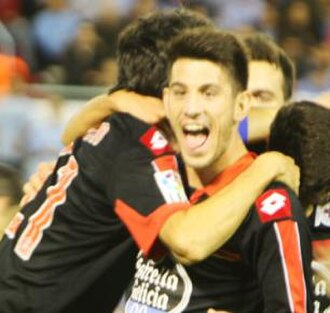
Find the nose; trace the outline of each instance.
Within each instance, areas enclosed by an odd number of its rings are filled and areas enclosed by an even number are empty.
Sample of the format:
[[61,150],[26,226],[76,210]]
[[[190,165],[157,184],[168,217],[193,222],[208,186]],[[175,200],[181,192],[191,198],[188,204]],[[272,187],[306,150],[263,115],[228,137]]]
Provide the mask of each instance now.
[[196,117],[202,113],[203,107],[198,95],[194,94],[191,94],[186,100],[184,110],[184,114],[188,117],[192,118]]

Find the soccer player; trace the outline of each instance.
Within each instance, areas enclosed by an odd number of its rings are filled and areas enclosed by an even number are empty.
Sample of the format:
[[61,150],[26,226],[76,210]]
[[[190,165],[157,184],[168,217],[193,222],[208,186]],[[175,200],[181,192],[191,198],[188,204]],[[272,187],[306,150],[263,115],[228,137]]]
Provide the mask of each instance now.
[[[287,103],[291,99],[295,80],[295,69],[293,63],[285,51],[276,44],[271,38],[261,33],[248,34],[241,37],[246,45],[250,57],[249,68],[248,90],[251,92],[253,104],[247,117],[240,124],[239,130],[243,140],[249,144],[248,146],[253,152],[261,153],[266,151],[267,141],[270,130],[270,125],[279,109]],[[63,141],[66,145],[76,138],[83,135],[90,127],[94,126],[114,111],[129,112],[149,122],[157,122],[164,114],[162,105],[150,97],[146,98],[141,98],[137,95],[132,94],[121,91],[107,96],[103,95],[92,99],[71,121],[67,126],[63,134]],[[137,102],[142,104],[137,106]]]
[[327,289],[330,285],[329,275],[330,273],[330,249],[330,219],[329,215],[330,205],[330,145],[329,141],[330,135],[330,110],[310,101],[302,101],[300,102],[294,102],[280,109],[272,125],[269,144],[269,148],[286,154],[292,157],[301,170],[300,199],[307,211],[313,238],[313,268],[315,272],[320,274],[321,278],[325,272],[327,275],[320,280],[315,279],[315,289],[314,312],[328,312],[330,309],[330,300],[326,295]]
[[248,118],[240,126],[240,131],[242,135],[247,134],[247,141],[255,145],[250,147],[259,152],[265,151],[266,147],[265,142],[269,135],[270,131],[270,125],[279,109],[287,103],[292,96],[295,79],[295,69],[293,63],[285,51],[281,48],[270,38],[266,35],[261,33],[256,33],[243,37],[242,38],[248,49],[250,58],[249,65],[249,70],[248,89],[251,93],[253,98],[253,106],[250,111]]
[[[85,136],[64,148],[58,159],[54,170],[38,193],[12,220],[0,245],[0,313],[26,312],[41,313],[109,312],[114,308],[133,273],[137,249],[121,219],[125,217],[139,222],[141,238],[150,248],[156,238],[150,234],[159,233],[161,225],[157,221],[173,214],[176,218],[181,230],[170,238],[178,242],[185,237],[198,241],[198,245],[205,246],[209,244],[208,233],[222,222],[217,234],[220,246],[228,238],[221,233],[230,234],[230,230],[240,223],[257,194],[275,177],[285,173],[287,161],[276,154],[260,157],[232,184],[231,189],[225,189],[208,202],[197,205],[186,211],[181,211],[189,206],[179,173],[180,163],[168,141],[158,129],[126,114],[116,114],[105,121],[97,128],[91,129]],[[206,19],[186,11],[174,11],[167,13],[159,12],[137,21],[126,29],[120,38],[118,88],[124,88],[147,95],[160,97],[166,78],[167,59],[164,48],[169,39],[184,29],[209,24]],[[194,246],[184,243],[176,253],[190,261]],[[220,212],[218,207],[231,207],[231,212]],[[238,193],[244,198],[244,202],[235,200]],[[210,224],[199,223],[202,220],[209,220]],[[173,251],[178,244],[173,244]]]
[[[279,109],[289,101],[292,95],[295,78],[295,69],[293,64],[286,52],[277,45],[274,41],[264,34],[258,33],[242,37],[250,57],[249,64],[249,69],[248,90],[251,92],[253,105],[250,110],[247,118],[240,123],[240,133],[245,142],[252,143],[251,148],[258,152],[264,152],[266,146],[265,142],[269,135],[270,129],[270,125]],[[77,137],[84,135],[87,130],[115,111],[129,112],[149,122],[157,122],[164,114],[162,104],[150,97],[147,98],[121,91],[107,96],[103,95],[92,99],[71,121],[67,126],[63,134],[63,140],[65,144],[68,144]],[[135,105],[137,101],[140,105]]]
[[[311,312],[312,300],[312,291],[310,279],[310,267],[311,255],[309,231],[302,207],[292,191],[282,183],[271,183],[257,199],[239,228],[226,244],[221,249],[215,239],[220,226],[211,228],[208,245],[202,246],[190,240],[190,245],[194,245],[195,259],[201,262],[185,267],[176,262],[170,255],[160,258],[149,258],[140,253],[137,258],[135,276],[125,296],[125,312],[135,312],[141,310],[151,312],[155,310],[168,311],[202,312],[211,307],[232,312]],[[169,57],[169,81],[164,93],[164,105],[183,158],[186,164],[194,168],[203,186],[190,195],[190,201],[194,203],[204,200],[222,188],[246,169],[253,161],[253,156],[247,151],[238,132],[238,124],[247,115],[250,99],[247,89],[248,63],[244,49],[238,40],[232,35],[212,29],[198,29],[183,32],[170,44]],[[138,219],[129,216],[130,208],[126,206],[122,208],[121,216],[144,253],[148,253],[150,236],[158,236],[157,231],[149,233],[149,237],[146,241],[141,234],[141,226]],[[158,218],[157,224],[164,223],[159,236],[166,245],[171,247],[175,244],[171,240],[179,230],[177,221],[178,215],[173,215],[166,219]],[[172,252],[176,260],[182,260],[179,250]],[[210,223],[200,218],[200,223]]]

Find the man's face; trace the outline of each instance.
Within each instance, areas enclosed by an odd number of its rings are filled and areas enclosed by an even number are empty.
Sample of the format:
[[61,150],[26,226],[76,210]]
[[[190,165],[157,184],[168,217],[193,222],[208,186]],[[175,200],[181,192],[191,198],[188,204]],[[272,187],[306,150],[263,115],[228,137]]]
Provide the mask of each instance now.
[[284,81],[283,75],[280,69],[276,67],[272,64],[265,61],[249,61],[249,70],[248,89],[252,95],[254,105],[263,108],[275,108],[279,109],[281,107],[285,104],[285,99],[283,91],[283,87]]
[[235,130],[234,110],[236,97],[233,90],[232,79],[226,70],[218,64],[206,60],[185,58],[182,58],[175,61],[172,67],[170,74],[169,88],[164,89],[164,102],[167,116],[170,121],[173,130],[175,134],[183,157],[187,165],[197,169],[203,169],[220,162],[222,156],[226,150],[229,142]]

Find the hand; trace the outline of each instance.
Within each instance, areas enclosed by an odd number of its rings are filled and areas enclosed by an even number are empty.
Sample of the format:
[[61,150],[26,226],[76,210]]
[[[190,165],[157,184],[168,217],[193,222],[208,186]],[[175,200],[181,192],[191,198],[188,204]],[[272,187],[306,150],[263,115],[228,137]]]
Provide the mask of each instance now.
[[279,152],[272,151],[268,152],[262,154],[257,158],[255,162],[259,162],[265,169],[267,171],[274,171],[274,180],[279,181],[290,187],[298,194],[299,190],[300,180],[300,171],[297,165],[296,166],[293,159]]
[[165,112],[162,100],[158,98],[142,95],[134,92],[123,90],[119,90],[110,95],[109,96],[113,103],[113,110],[117,112],[121,112],[128,113],[139,119],[140,119],[149,124],[154,124],[158,122],[165,117]]
[[97,127],[102,121],[104,119],[112,113],[113,113],[112,107],[113,105],[111,101],[108,97],[108,95],[101,95],[93,98],[84,105],[69,121],[64,130],[62,134],[62,141],[65,146],[69,144],[78,138],[83,136],[89,128],[93,127]]
[[20,207],[22,207],[23,206],[34,198],[39,190],[40,190],[47,178],[53,170],[55,166],[55,161],[51,161],[53,162],[44,162],[39,165],[36,173],[34,173],[24,185],[23,188],[24,195],[21,200],[20,203]]
[[165,117],[164,107],[160,99],[153,97],[140,95],[136,93],[123,90],[119,90],[109,95],[102,95],[92,99],[77,113],[71,118],[64,130],[62,137],[62,142],[66,145],[85,134],[89,128],[96,127],[106,118],[115,112],[119,112],[128,113],[150,124],[153,124],[158,122]]

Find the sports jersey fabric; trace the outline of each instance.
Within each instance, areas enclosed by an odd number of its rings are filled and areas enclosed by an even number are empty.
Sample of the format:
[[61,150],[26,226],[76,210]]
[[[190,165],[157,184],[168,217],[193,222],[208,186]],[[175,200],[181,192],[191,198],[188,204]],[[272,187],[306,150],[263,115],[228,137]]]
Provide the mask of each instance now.
[[[210,307],[231,312],[273,312],[289,312],[302,313],[311,312],[311,294],[310,267],[311,253],[309,229],[301,205],[291,190],[281,183],[271,183],[256,201],[242,224],[233,236],[224,246],[202,262],[185,267],[177,263],[168,255],[159,259],[151,259],[139,253],[136,264],[136,271],[134,278],[125,294],[125,312],[131,313],[140,311],[147,312],[205,312]],[[229,183],[252,162],[253,158],[252,154],[247,154],[219,175],[207,186],[200,190],[195,191],[190,198],[191,202],[201,201]],[[123,215],[124,222],[129,224],[134,237],[134,222],[129,215]],[[144,250],[145,246],[141,243],[140,247]],[[135,230],[139,231],[139,224]]]
[[[121,296],[133,273],[137,249],[126,228],[115,213],[117,201],[135,208],[136,212],[143,212],[147,215],[152,211],[161,211],[163,218],[177,210],[185,208],[189,205],[181,184],[176,157],[170,146],[159,130],[144,123],[126,114],[116,114],[105,121],[96,129],[92,129],[81,139],[61,151],[55,169],[35,198],[28,202],[14,218],[6,230],[6,235],[0,244],[0,313],[95,313],[110,312],[115,307]],[[154,160],[162,164],[162,170],[154,166]]]
[[[321,267],[321,271],[324,264],[322,263],[329,263],[328,254],[330,250],[330,201],[329,201],[321,205],[315,205],[312,212],[311,216],[309,218],[310,225],[312,232],[312,237],[313,259],[317,262],[316,266]],[[323,313],[330,312],[330,300],[327,294],[328,282],[324,279],[314,281],[315,286],[314,290],[315,294],[314,307],[314,313]]]

